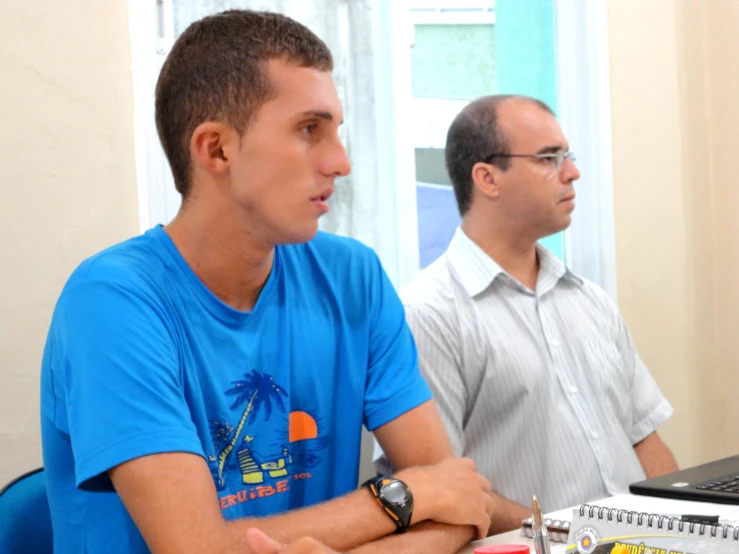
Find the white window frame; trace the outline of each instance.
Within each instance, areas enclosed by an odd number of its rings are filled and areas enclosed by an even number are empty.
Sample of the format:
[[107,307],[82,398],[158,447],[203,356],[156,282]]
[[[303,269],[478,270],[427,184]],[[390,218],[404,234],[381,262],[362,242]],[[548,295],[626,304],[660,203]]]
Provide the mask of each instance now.
[[409,0],[409,10],[413,24],[495,24],[495,0],[478,0],[474,1],[454,0]]

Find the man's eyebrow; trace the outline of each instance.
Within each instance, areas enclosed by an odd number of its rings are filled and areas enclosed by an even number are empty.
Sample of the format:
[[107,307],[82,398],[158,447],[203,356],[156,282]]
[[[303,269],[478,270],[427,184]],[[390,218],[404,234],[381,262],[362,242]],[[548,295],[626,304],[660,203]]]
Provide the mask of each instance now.
[[558,145],[552,145],[544,147],[537,151],[537,155],[546,154],[553,154],[561,150],[567,151],[569,149],[564,145],[560,144]]
[[[321,110],[310,110],[305,112],[300,115],[301,118],[317,118],[325,120],[330,122],[334,120],[333,114],[327,111]],[[340,123],[343,123],[343,119]]]

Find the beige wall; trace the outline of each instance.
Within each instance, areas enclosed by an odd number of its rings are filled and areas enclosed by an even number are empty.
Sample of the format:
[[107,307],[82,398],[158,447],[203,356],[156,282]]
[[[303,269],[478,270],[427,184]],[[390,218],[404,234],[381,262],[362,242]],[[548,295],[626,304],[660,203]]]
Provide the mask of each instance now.
[[731,0],[609,0],[609,28],[613,121],[614,179],[619,303],[641,354],[675,408],[675,416],[663,427],[663,435],[683,466],[739,452],[739,409],[733,401],[739,382],[736,367],[739,349],[739,259],[734,253],[739,220],[734,214],[739,207],[739,112],[735,106],[739,91],[739,58],[735,30],[739,24],[739,3]]
[[696,160],[692,183],[697,190],[705,180],[701,174],[709,167],[715,207],[713,236],[715,245],[712,251],[716,269],[715,279],[717,316],[715,330],[717,353],[717,371],[712,383],[711,395],[705,398],[707,405],[716,405],[720,417],[713,422],[718,428],[719,453],[728,454],[739,452],[739,404],[737,397],[739,390],[739,257],[737,251],[739,232],[739,103],[739,39],[737,33],[739,26],[739,2],[726,0],[718,3],[707,3],[708,21],[705,32],[709,39],[707,53],[711,110],[707,115],[712,131],[709,148],[704,149],[702,158]]
[[0,161],[0,277],[0,485],[16,474],[40,465],[38,377],[44,340],[53,306],[67,276],[84,257],[139,230],[133,147],[133,112],[126,0],[38,0],[31,2],[4,2],[0,19],[0,66],[3,76],[0,92]]

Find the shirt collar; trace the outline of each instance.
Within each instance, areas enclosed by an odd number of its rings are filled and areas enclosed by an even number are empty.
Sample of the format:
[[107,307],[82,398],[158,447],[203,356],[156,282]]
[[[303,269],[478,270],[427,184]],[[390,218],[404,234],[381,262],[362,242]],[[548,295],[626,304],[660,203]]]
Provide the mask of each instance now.
[[[446,260],[471,298],[478,295],[490,286],[499,274],[507,275],[512,281],[517,282],[514,278],[507,274],[504,270],[458,227],[446,252]],[[582,286],[583,280],[571,272],[561,260],[541,245],[537,244],[537,252],[539,259],[540,267],[537,285],[537,295],[542,295],[555,286],[560,279],[566,278]]]

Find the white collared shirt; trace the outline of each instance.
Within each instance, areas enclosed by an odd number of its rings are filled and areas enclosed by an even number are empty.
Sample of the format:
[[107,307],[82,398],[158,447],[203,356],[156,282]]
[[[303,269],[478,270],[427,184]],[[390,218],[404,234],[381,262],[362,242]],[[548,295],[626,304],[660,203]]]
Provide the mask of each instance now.
[[[559,259],[542,247],[537,248],[540,266],[536,291],[529,290],[502,269],[459,228],[445,254],[424,270],[401,292],[407,318],[418,348],[420,366],[430,386],[457,455],[472,458],[500,495],[528,507],[535,493],[543,509],[550,511],[628,491],[628,484],[645,478],[633,446],[666,422],[673,410],[636,352],[629,333],[615,305],[601,288],[572,274]],[[384,460],[378,460],[378,469],[388,469]]]

